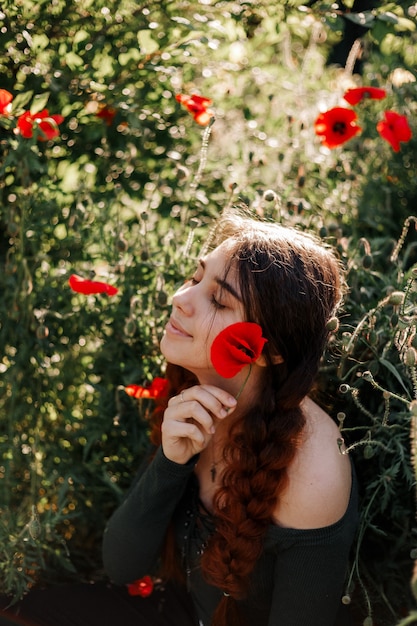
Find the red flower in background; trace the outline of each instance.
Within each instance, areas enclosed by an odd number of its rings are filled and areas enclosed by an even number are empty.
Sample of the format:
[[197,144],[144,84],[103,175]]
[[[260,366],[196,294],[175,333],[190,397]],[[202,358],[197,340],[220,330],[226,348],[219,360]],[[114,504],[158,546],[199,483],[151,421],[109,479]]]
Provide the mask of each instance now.
[[17,119],[17,127],[21,135],[26,138],[32,138],[34,127],[37,126],[41,131],[38,137],[38,141],[47,141],[59,136],[59,132],[58,125],[64,121],[64,118],[60,115],[50,115],[48,109],[45,109],[33,115],[30,111],[26,111]]
[[96,294],[103,293],[107,294],[108,296],[112,296],[118,293],[118,289],[115,287],[104,282],[88,280],[74,274],[69,277],[69,284],[72,290],[78,293],[86,295]]
[[124,389],[127,394],[128,395],[136,399],[145,398],[155,399],[161,397],[166,397],[168,390],[168,382],[165,378],[156,377],[147,388],[139,385],[133,384],[125,386]]
[[129,595],[134,596],[139,596],[145,598],[149,596],[153,592],[154,586],[153,579],[149,576],[145,576],[132,583],[127,585]]
[[323,145],[331,149],[341,145],[350,139],[363,129],[356,125],[357,115],[353,110],[342,107],[335,107],[323,113],[316,118],[314,126],[316,134],[321,137]]
[[214,112],[208,108],[212,103],[212,100],[195,94],[190,96],[185,94],[176,94],[176,100],[184,106],[192,114],[195,121],[202,126],[207,126],[214,115]]
[[11,93],[4,89],[0,89],[0,115],[2,115],[7,116],[10,112],[12,107],[11,103],[13,99],[13,95]]
[[379,121],[376,127],[379,134],[384,139],[390,144],[395,152],[400,151],[400,142],[408,142],[412,136],[412,132],[409,126],[406,116],[397,113],[393,111],[384,111],[385,120]]
[[216,372],[225,378],[230,378],[236,375],[246,365],[254,363],[260,355],[267,340],[262,335],[262,329],[258,324],[249,322],[239,322],[228,326],[216,336],[211,347],[211,360]]
[[103,120],[106,124],[106,125],[111,126],[116,115],[117,111],[114,107],[109,107],[105,105],[100,108],[96,114],[97,117]]
[[386,92],[384,89],[372,87],[360,87],[358,88],[354,88],[348,89],[345,93],[343,97],[349,104],[353,106],[366,99],[382,99],[386,97]]

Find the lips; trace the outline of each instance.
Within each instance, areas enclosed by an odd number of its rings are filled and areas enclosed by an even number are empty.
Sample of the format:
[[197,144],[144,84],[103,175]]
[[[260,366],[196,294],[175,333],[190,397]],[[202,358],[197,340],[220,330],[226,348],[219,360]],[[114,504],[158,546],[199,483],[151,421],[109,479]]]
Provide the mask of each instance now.
[[172,334],[179,336],[187,337],[191,337],[191,335],[175,320],[171,317],[168,322],[166,326],[166,331]]

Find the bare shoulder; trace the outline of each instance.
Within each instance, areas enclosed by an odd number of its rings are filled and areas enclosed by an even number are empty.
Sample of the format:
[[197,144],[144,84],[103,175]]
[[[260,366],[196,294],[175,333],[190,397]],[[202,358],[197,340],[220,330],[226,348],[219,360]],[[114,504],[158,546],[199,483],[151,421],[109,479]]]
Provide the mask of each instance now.
[[306,398],[302,405],[306,418],[306,426],[301,444],[294,460],[288,470],[289,482],[280,499],[274,514],[274,520],[277,525],[299,529],[318,528],[328,526],[338,521],[345,513],[349,502],[351,487],[351,468],[349,456],[341,453],[339,429],[330,416],[311,400]]

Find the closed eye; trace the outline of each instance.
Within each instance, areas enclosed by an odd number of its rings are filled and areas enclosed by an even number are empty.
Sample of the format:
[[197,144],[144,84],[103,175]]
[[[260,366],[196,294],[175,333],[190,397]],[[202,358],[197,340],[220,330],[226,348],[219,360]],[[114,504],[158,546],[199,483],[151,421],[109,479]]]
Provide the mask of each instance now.
[[213,306],[217,309],[225,309],[226,307],[226,306],[221,304],[221,303],[217,301],[214,295],[212,295],[211,298],[211,302]]

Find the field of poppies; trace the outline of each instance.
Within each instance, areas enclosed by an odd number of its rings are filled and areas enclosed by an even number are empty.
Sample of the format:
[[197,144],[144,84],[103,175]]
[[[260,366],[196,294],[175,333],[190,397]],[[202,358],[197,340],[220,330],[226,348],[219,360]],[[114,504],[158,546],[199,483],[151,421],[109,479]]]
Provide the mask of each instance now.
[[174,0],[156,3],[115,1],[5,0],[0,9],[0,375],[0,591],[18,599],[29,586],[67,580],[97,580],[103,576],[99,546],[105,521],[121,499],[143,454],[148,435],[147,418],[166,387],[158,346],[174,290],[190,271],[207,238],[210,225],[225,207],[244,204],[253,214],[315,232],[337,248],[346,270],[348,291],[317,381],[319,398],[336,419],[356,466],[361,486],[361,521],[350,564],[344,602],[351,604],[355,626],[393,626],[417,623],[413,569],[417,554],[415,438],[417,414],[417,245],[416,222],[417,86],[416,3],[341,2]]

